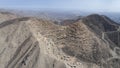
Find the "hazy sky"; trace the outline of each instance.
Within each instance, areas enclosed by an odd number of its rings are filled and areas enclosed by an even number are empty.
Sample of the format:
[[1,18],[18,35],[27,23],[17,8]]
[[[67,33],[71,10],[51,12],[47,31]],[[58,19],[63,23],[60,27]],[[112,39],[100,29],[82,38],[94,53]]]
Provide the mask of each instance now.
[[57,9],[62,10],[75,10],[90,11],[98,11],[102,12],[100,11],[108,12],[112,12],[110,11],[115,12],[120,12],[120,0],[0,0],[0,8],[21,8],[28,9],[26,8],[30,9],[37,8],[41,9],[39,8],[44,9],[54,9],[59,10]]

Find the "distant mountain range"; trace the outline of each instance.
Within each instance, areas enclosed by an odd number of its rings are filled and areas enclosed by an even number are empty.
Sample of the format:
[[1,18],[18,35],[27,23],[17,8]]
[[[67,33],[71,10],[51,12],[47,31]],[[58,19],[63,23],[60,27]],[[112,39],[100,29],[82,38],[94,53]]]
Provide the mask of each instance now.
[[58,21],[62,21],[68,19],[77,19],[79,17],[86,16],[92,14],[96,14],[105,15],[112,19],[114,21],[118,23],[120,23],[120,13],[116,12],[118,13],[112,12],[100,12],[94,13],[96,12],[90,12],[76,11],[59,11],[55,10],[57,11],[50,10],[52,11],[46,10],[16,10],[8,9],[10,10],[6,9],[0,9],[0,12],[8,12],[19,15],[19,16],[23,16],[27,17],[25,16],[32,17],[45,18],[46,19]]

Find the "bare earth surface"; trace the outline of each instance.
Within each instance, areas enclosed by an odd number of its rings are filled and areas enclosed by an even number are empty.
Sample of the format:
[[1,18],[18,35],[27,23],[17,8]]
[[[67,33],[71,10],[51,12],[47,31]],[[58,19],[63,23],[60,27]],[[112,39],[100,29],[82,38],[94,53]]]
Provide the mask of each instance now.
[[[108,38],[102,38],[102,32],[107,31],[112,31],[108,30],[106,26],[113,26],[112,30],[113,28],[115,31],[118,27],[118,24],[114,24],[114,25],[107,21],[106,22],[106,18],[98,15],[93,15],[85,17],[75,22],[64,26],[55,24],[54,25],[53,21],[42,19],[33,18],[28,17],[18,18],[14,15],[8,14],[0,14],[0,68],[120,68],[120,50],[119,45],[117,45]],[[99,21],[100,20],[99,24],[95,24]],[[97,19],[93,20],[95,19],[93,18],[99,18]]]

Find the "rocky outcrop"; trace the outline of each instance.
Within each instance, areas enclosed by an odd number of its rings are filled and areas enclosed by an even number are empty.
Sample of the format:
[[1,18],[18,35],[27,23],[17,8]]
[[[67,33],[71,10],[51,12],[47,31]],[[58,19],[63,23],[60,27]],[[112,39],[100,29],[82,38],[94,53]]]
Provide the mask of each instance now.
[[[91,22],[91,18],[95,16],[93,15],[92,17],[88,16],[89,17],[78,20],[73,22],[75,23],[68,24],[63,26],[55,24],[51,21],[43,19],[32,18],[28,17],[16,18],[1,22],[0,27],[0,67],[3,68],[119,68],[119,53],[120,49],[113,43],[115,42],[109,43],[111,42],[109,38],[105,39],[102,39],[100,35],[95,31],[99,30],[96,28],[96,30],[92,29],[89,24],[91,24],[96,26],[94,28],[99,24],[95,24],[95,21]],[[99,29],[100,29],[99,33],[100,32],[104,31],[106,28],[105,29],[101,28],[104,26],[101,26],[107,23],[111,26],[111,24],[110,24],[105,21],[104,22],[104,24],[102,23],[101,24]],[[100,22],[102,19],[105,20],[103,18],[100,17]],[[116,28],[117,27],[113,28],[116,29]],[[113,48],[110,47],[113,46]],[[87,18],[87,22],[86,20]]]

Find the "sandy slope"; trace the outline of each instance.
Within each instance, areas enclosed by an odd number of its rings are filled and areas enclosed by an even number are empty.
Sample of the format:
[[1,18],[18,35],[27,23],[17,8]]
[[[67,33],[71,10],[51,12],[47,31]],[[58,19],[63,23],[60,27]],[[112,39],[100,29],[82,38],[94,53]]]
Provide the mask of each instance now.
[[[22,18],[17,18],[10,20],[5,21],[0,23],[0,68],[119,68],[120,61],[118,53],[116,53],[116,51],[112,49],[111,48],[112,44],[107,40],[106,39],[102,39],[100,35],[99,35],[86,24],[82,20],[78,20],[78,21],[72,24],[64,26],[54,24],[53,21],[43,20],[45,19],[40,19],[24,17]],[[117,57],[114,56],[117,55]]]

